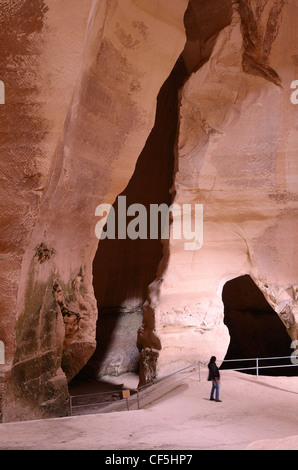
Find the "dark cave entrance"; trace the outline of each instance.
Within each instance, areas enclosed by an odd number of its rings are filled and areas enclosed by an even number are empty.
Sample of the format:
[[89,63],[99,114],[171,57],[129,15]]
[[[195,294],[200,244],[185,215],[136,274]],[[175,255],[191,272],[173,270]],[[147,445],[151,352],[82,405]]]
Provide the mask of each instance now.
[[[139,355],[136,344],[138,329],[143,321],[142,306],[147,297],[148,287],[156,277],[159,264],[163,256],[163,244],[160,233],[158,239],[114,240],[100,240],[93,264],[93,284],[98,306],[98,317],[96,338],[97,348],[90,360],[70,384],[70,390],[76,381],[81,383],[84,391],[84,382],[109,380],[109,376],[122,374],[129,371],[138,373]],[[190,75],[197,70],[209,59],[218,35],[223,28],[232,21],[232,8],[230,0],[213,0],[207,3],[190,0],[184,18],[186,37],[186,44],[170,75],[163,85],[157,98],[156,117],[154,127],[136,164],[135,171],[125,190],[119,195],[114,204],[116,219],[119,196],[126,196],[127,208],[135,203],[142,204],[147,210],[151,204],[171,206],[173,197],[171,193],[175,171],[175,153],[179,115],[180,90]]]
[[[249,275],[245,275],[227,282],[224,287],[222,297],[224,305],[224,322],[228,328],[231,338],[229,347],[224,360],[278,357],[290,356],[292,352],[290,347],[291,341],[282,322],[276,313],[271,307],[260,290]],[[276,376],[292,376],[298,374],[296,367],[279,367],[274,369],[259,369],[259,375]],[[236,362],[228,362],[222,364],[221,369],[239,368],[246,367],[256,367],[256,361],[238,361]],[[290,358],[278,360],[259,360],[259,366],[285,365],[291,365]],[[256,370],[251,370],[242,372],[255,375]]]
[[[142,306],[146,299],[148,287],[155,279],[158,267],[163,255],[163,247],[161,237],[161,225],[156,239],[150,238],[150,204],[165,204],[169,207],[172,203],[171,189],[173,184],[175,157],[174,152],[177,133],[179,105],[179,90],[189,75],[184,62],[181,56],[177,61],[169,77],[162,87],[157,98],[155,124],[137,161],[134,173],[125,190],[117,197],[113,206],[115,212],[116,238],[100,240],[93,264],[93,284],[98,306],[98,315],[96,339],[97,347],[92,357],[70,384],[70,389],[75,389],[78,382],[87,382],[97,381],[103,384],[109,382],[110,378],[129,372],[138,374],[139,362],[139,352],[136,345],[138,330],[143,321]],[[148,235],[146,239],[120,239],[118,232],[118,202],[120,196],[125,196],[127,209],[134,204],[139,204],[145,207],[148,215],[147,226]],[[126,216],[126,227],[135,218]]]

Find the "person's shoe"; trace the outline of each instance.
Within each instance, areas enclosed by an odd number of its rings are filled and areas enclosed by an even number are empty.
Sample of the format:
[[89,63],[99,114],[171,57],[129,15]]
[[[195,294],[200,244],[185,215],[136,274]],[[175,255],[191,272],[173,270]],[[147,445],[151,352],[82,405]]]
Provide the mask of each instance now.
[[215,401],[215,399],[214,398],[210,398],[210,401]]
[[220,400],[214,400],[217,402],[223,402]]

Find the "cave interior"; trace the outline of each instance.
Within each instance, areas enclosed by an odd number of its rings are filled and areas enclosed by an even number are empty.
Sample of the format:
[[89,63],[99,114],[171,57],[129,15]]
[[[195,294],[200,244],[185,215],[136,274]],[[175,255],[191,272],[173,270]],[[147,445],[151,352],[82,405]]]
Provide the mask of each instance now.
[[[136,345],[138,328],[142,325],[142,306],[147,297],[148,286],[154,281],[163,253],[163,244],[160,237],[156,239],[118,239],[120,238],[100,240],[93,264],[93,281],[94,291],[98,306],[98,315],[96,339],[97,347],[93,355],[85,366],[70,383],[70,388],[75,387],[76,382],[87,383],[93,381],[108,383],[108,376],[117,376],[127,372],[138,374],[139,360],[139,353]],[[137,161],[134,173],[125,190],[116,198],[114,205],[117,222],[117,202],[119,196],[126,196],[127,206],[136,203],[142,204],[148,209],[151,204],[171,204],[173,197],[172,189],[175,172],[175,147],[177,140],[177,130],[179,123],[179,93],[190,74],[199,69],[209,58],[219,32],[230,23],[232,16],[230,1],[215,0],[198,4],[195,0],[190,0],[185,16],[186,44],[170,75],[163,85],[157,98],[155,124]],[[224,286],[222,296],[224,307],[224,322],[228,328],[231,340],[224,360],[290,355],[290,339],[281,321],[248,274],[229,281]],[[222,364],[222,368],[248,367],[251,363],[230,362]],[[290,375],[294,373],[291,368],[277,369],[278,373]],[[274,374],[272,369],[263,369],[262,374]],[[261,365],[267,365],[265,360]]]
[[[243,368],[256,367],[256,357],[259,361],[259,375],[264,375],[277,376],[282,375],[286,376],[297,375],[296,367],[291,367],[292,364],[289,357],[291,354],[291,340],[281,320],[277,314],[269,304],[260,290],[249,275],[245,275],[231,280],[226,283],[223,289],[222,298],[224,306],[224,322],[229,329],[230,339],[229,347],[224,360],[229,361],[222,364],[221,368],[224,369],[234,368],[239,369]],[[256,375],[256,369],[240,371],[249,374]],[[279,357],[285,359],[277,359],[263,360],[260,358],[272,358]],[[282,366],[286,367],[271,368],[270,366]],[[247,359],[244,361],[239,361],[239,359]],[[237,362],[232,360],[237,358]],[[260,367],[269,367],[263,369]]]

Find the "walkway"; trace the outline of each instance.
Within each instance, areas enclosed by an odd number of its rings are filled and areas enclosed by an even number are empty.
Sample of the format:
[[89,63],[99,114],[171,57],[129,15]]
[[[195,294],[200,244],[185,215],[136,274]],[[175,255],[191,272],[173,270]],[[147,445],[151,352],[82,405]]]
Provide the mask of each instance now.
[[298,377],[259,377],[258,380],[251,376],[232,371],[222,371],[221,403],[209,402],[210,383],[206,379],[204,370],[201,383],[196,374],[188,378],[166,396],[163,396],[139,411],[124,411],[116,413],[80,416],[31,422],[0,424],[0,450],[9,449],[66,449],[139,450],[143,449],[154,450],[210,450],[239,450],[246,449],[249,444],[256,440],[284,438],[298,434],[298,418],[296,412],[298,400]]

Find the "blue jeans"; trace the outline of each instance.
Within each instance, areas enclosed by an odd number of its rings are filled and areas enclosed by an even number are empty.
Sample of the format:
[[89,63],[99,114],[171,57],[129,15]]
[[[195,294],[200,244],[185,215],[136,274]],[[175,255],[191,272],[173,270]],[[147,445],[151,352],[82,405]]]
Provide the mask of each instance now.
[[212,379],[212,387],[210,397],[210,399],[214,399],[214,391],[215,393],[215,400],[219,400],[219,380]]

